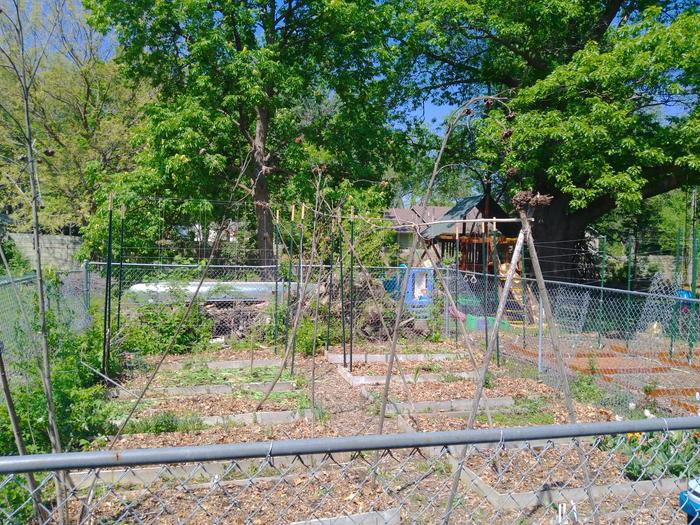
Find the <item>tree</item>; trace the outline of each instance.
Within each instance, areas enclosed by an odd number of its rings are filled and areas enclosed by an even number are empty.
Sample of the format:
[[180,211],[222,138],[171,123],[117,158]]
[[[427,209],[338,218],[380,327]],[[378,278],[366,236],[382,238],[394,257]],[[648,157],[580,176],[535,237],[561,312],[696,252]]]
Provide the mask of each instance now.
[[[168,140],[151,145],[155,169],[170,179],[168,187],[175,188],[192,183],[226,201],[242,168],[257,220],[256,246],[263,262],[272,254],[272,223],[268,210],[272,192],[284,193],[289,188],[303,186],[309,191],[309,168],[320,163],[332,179],[351,178],[377,182],[390,158],[394,131],[387,126],[390,116],[387,102],[392,84],[385,66],[392,61],[393,51],[386,44],[388,7],[368,0],[350,3],[315,0],[275,1],[153,2],[117,0],[90,0],[89,5],[100,28],[113,28],[122,44],[121,59],[132,78],[147,79],[161,92],[162,102],[151,115],[152,122]],[[207,122],[205,130],[191,118],[196,114]]]
[[[0,4],[0,69],[9,73],[19,91],[21,111],[21,118],[15,117],[6,105],[0,104],[0,109],[15,126],[13,134],[25,148],[26,153],[22,161],[28,179],[30,190],[26,196],[30,202],[32,218],[38,307],[39,317],[38,321],[39,343],[36,354],[39,358],[39,367],[42,386],[47,405],[47,429],[52,451],[59,454],[62,450],[61,439],[56,416],[52,387],[50,353],[47,315],[46,292],[43,273],[40,234],[39,208],[41,204],[33,127],[31,118],[32,96],[38,71],[42,66],[46,51],[63,12],[63,4],[45,6],[38,3],[24,3],[19,0],[10,0]],[[65,475],[59,474],[56,480],[56,496],[60,506],[64,501]],[[59,522],[64,523],[67,517],[65,511],[59,513]],[[38,17],[42,22],[36,23]]]
[[[41,68],[36,72],[30,96],[30,117],[34,130],[35,150],[41,154],[38,160],[46,174],[41,181],[42,206],[40,212],[42,229],[53,232],[77,233],[87,222],[96,207],[94,196],[98,188],[111,174],[132,168],[137,147],[133,145],[132,138],[140,120],[144,103],[151,98],[149,93],[139,85],[127,85],[120,76],[118,67],[112,59],[114,48],[110,38],[102,35],[87,25],[82,9],[65,1],[60,19],[50,36],[50,46],[45,50]],[[22,157],[21,137],[17,135],[13,120],[19,120],[22,114],[21,91],[14,76],[0,71],[0,84],[7,95],[4,105],[6,112],[0,116],[0,152],[14,159]],[[3,201],[12,213],[16,228],[24,228],[31,224],[31,213],[22,192],[28,190],[19,183],[23,168],[16,166],[5,171]]]
[[632,210],[644,199],[699,179],[697,96],[700,66],[697,38],[700,16],[681,2],[645,2],[572,0],[516,3],[454,0],[447,2],[418,2],[425,24],[401,36],[409,51],[421,57],[413,71],[424,96],[455,103],[477,89],[501,95],[505,105],[484,106],[472,131],[464,160],[478,160],[487,166],[494,184],[514,191],[523,187],[555,196],[552,205],[539,213],[533,232],[537,238],[552,241],[581,238],[587,225],[616,206]]

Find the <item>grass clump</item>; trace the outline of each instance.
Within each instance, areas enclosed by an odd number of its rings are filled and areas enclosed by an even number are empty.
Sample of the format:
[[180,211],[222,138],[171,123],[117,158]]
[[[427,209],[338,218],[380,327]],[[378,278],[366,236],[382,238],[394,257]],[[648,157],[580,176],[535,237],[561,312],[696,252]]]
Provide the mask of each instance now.
[[133,434],[150,433],[154,434],[172,432],[188,432],[202,430],[205,426],[200,418],[194,415],[180,416],[172,412],[166,411],[128,422],[124,430],[124,434]]
[[605,391],[595,383],[595,378],[591,375],[579,374],[571,381],[570,386],[571,394],[576,401],[589,404],[600,404],[605,396]]
[[[547,399],[542,397],[520,397],[515,399],[514,407],[509,412],[500,412],[492,413],[492,421],[495,426],[503,426],[507,427],[516,426],[545,425],[555,423],[554,415],[550,412],[546,412],[547,404]],[[488,420],[485,414],[480,414],[476,419],[481,423],[487,423]]]

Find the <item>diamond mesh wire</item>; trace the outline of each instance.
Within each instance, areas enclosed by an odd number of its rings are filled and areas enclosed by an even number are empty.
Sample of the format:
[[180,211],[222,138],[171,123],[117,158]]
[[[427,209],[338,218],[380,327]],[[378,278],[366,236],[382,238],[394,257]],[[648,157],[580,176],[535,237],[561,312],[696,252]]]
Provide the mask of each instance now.
[[[204,450],[197,447],[182,449],[181,463],[162,463],[157,449],[140,452],[143,465],[86,470],[67,462],[72,487],[64,500],[56,502],[53,493],[55,472],[38,471],[39,488],[30,495],[24,474],[11,473],[0,476],[0,515],[5,523],[55,523],[63,510],[71,523],[138,524],[258,524],[379,524],[440,524],[445,514],[452,476],[461,476],[450,523],[587,523],[596,518],[602,523],[673,523],[684,518],[677,501],[689,480],[700,475],[700,435],[690,422],[688,430],[666,431],[633,432],[622,429],[581,438],[568,437],[561,431],[556,439],[514,439],[507,435],[499,442],[470,440],[464,462],[458,463],[458,447],[451,441],[441,441],[442,434],[431,434],[432,446],[385,448],[372,452],[345,444],[343,452],[335,451],[334,438],[323,443],[332,453],[306,452],[300,441],[297,452],[244,459],[234,456],[214,461],[191,461]],[[585,483],[576,447],[582,447],[592,472],[590,481]],[[34,504],[38,502],[42,511],[32,517]],[[271,452],[277,443],[266,445]]]

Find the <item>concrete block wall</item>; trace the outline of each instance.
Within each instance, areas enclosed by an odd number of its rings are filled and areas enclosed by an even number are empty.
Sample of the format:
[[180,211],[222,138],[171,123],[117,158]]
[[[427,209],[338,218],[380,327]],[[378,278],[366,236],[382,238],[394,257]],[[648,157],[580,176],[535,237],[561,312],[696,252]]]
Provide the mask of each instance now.
[[[75,258],[76,254],[82,245],[82,238],[75,236],[51,235],[41,235],[42,261],[45,266],[63,270],[76,269],[80,266],[80,262]],[[32,234],[22,233],[10,233],[9,236],[14,242],[21,254],[34,265],[34,240]]]

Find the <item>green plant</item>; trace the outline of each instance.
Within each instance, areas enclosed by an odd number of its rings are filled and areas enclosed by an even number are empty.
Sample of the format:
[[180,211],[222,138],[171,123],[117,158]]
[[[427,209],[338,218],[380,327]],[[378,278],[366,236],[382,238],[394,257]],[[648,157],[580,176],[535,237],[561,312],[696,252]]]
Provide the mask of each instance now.
[[[553,414],[547,411],[547,399],[540,397],[517,397],[515,401],[513,408],[506,412],[498,412],[492,413],[492,421],[495,426],[519,426],[538,425],[553,424],[555,421]],[[485,414],[480,414],[476,420],[485,424],[488,420]]]
[[[174,371],[162,373],[161,383],[166,386],[190,386],[210,384],[218,384],[233,383],[238,384],[271,382],[279,369],[274,366],[252,367],[254,368],[214,369],[208,368],[204,362],[200,364]],[[294,378],[286,368],[280,377],[280,381],[290,381]]]
[[697,452],[700,446],[700,433],[694,432],[675,431],[666,433],[632,433],[624,435],[607,437],[601,441],[599,446],[602,450],[614,451],[627,457],[625,465],[625,475],[632,480],[652,480],[671,475],[683,479],[692,478],[700,476],[700,459]]
[[[339,344],[342,336],[342,328],[338,319],[332,318],[330,328],[330,334],[327,333],[327,324],[319,318],[316,327],[314,327],[315,321],[310,317],[304,316],[299,320],[296,333],[295,342],[296,351],[307,356],[311,356],[314,350],[314,331],[316,331],[315,349],[317,354],[324,349],[327,339],[329,345]],[[291,336],[291,325],[290,327],[290,338]]]
[[[2,232],[0,232],[0,243],[7,259],[12,275],[15,277],[21,276],[27,273],[31,270],[31,264],[21,253],[17,248],[14,242],[8,238],[2,241]],[[3,264],[0,264],[0,276],[6,275],[5,269]]]
[[125,434],[147,433],[186,432],[200,430],[205,427],[200,417],[192,415],[184,416],[179,416],[172,412],[167,411],[154,414],[154,415],[134,420],[128,422],[124,429]]
[[589,371],[590,375],[596,375],[597,371],[597,362],[595,356],[590,355],[592,356],[589,356],[588,361]]
[[462,381],[464,378],[454,373],[448,372],[446,373],[445,373],[440,376],[440,380],[441,382],[452,383]]
[[494,387],[495,385],[495,377],[493,373],[489,371],[487,371],[484,377],[484,388],[485,388],[489,389]]
[[[164,352],[170,344],[185,311],[184,307],[179,306],[149,305],[138,307],[136,319],[125,326],[121,348],[125,351],[147,354],[158,354]],[[195,305],[184,322],[170,351],[173,354],[181,354],[208,350],[213,328],[213,322]]]
[[323,425],[330,420],[331,415],[324,407],[317,406],[315,409],[315,417],[317,422]]
[[591,375],[579,374],[571,381],[570,386],[571,394],[575,400],[584,403],[597,404],[601,402],[605,395],[605,391],[595,383],[595,378]]
[[650,396],[658,389],[659,385],[658,380],[655,379],[650,381],[643,386],[643,391],[646,396]]
[[[47,317],[49,342],[51,349],[52,383],[56,416],[64,450],[83,448],[85,441],[93,437],[112,432],[113,428],[109,421],[108,413],[104,410],[106,393],[105,388],[98,378],[85,364],[99,370],[102,347],[102,338],[99,329],[92,328],[81,334],[76,335],[67,330],[65,326],[56,319],[55,313],[51,311]],[[47,407],[35,360],[28,356],[25,361],[18,360],[12,365],[23,370],[23,380],[12,385],[13,397],[29,453],[39,453],[51,451],[46,427]],[[11,455],[17,453],[6,407],[3,402],[0,406],[0,455]],[[119,372],[118,355],[113,355],[109,366],[110,374],[115,375]]]

